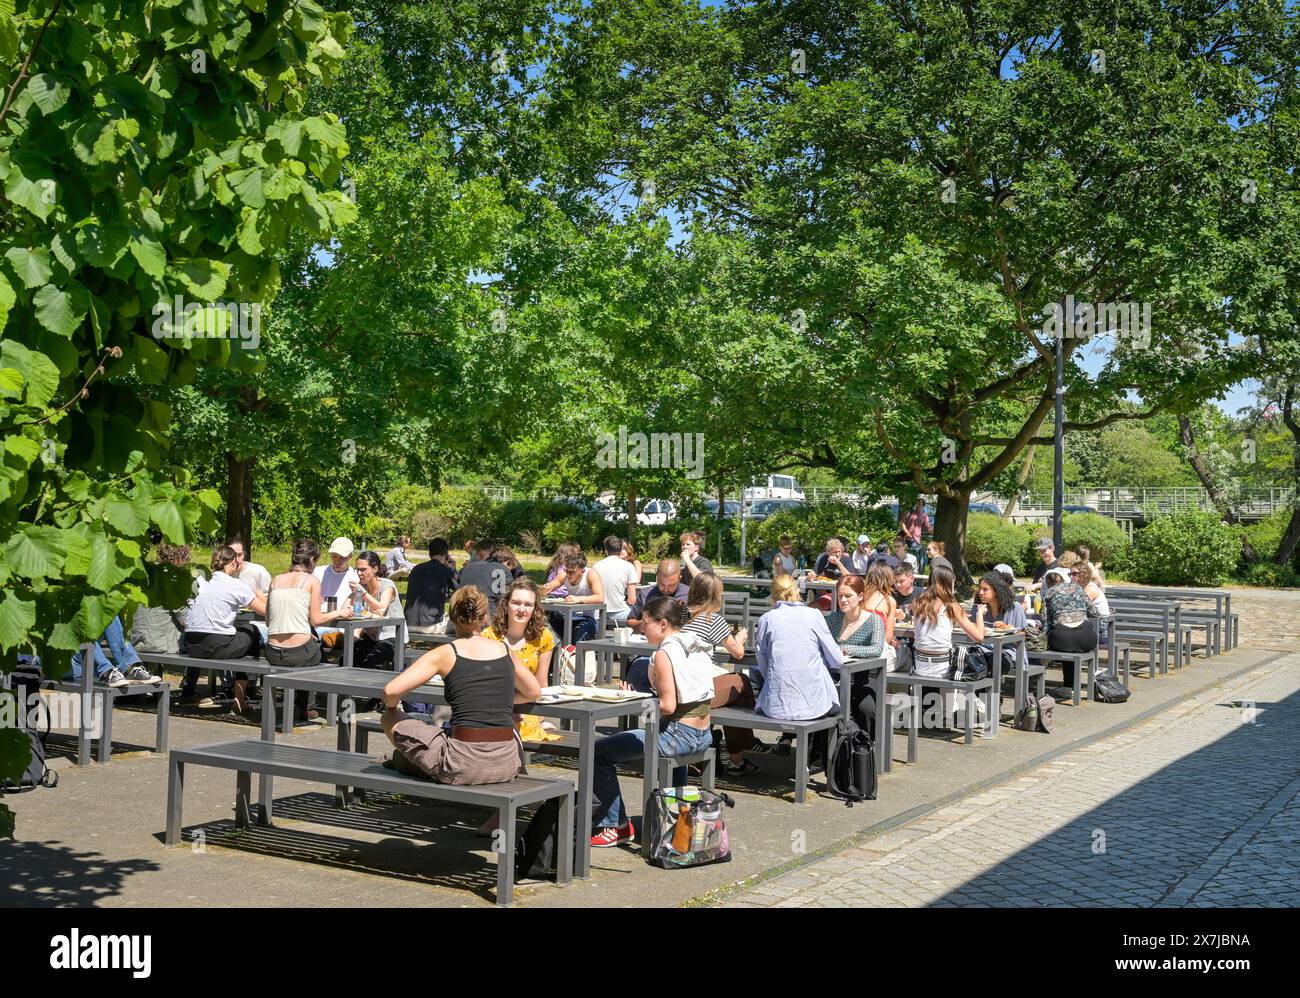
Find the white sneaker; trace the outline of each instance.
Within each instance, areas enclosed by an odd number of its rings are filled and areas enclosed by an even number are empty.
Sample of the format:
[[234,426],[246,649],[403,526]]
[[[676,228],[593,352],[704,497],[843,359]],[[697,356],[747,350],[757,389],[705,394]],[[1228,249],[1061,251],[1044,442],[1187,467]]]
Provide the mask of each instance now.
[[125,681],[129,684],[155,684],[161,682],[160,676],[150,674],[148,670],[141,664],[137,664],[128,668],[125,674]]
[[111,668],[99,679],[107,686],[116,688],[125,686],[130,684],[129,680],[116,668]]

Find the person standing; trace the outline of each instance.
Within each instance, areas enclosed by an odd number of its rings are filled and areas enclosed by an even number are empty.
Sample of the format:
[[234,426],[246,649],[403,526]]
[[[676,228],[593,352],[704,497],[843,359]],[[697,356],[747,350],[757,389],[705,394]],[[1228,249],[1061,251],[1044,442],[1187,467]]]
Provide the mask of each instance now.
[[899,522],[900,529],[907,542],[907,548],[916,558],[918,572],[925,567],[924,553],[922,546],[922,538],[932,530],[932,524],[926,511],[924,499],[918,498],[913,508],[903,515]]
[[406,552],[411,545],[411,538],[405,534],[398,538],[397,543],[386,555],[385,564],[388,578],[395,581],[408,578],[415,566],[409,559]]
[[1036,542],[1036,549],[1041,562],[1036,568],[1026,589],[1031,592],[1040,590],[1046,573],[1055,568],[1059,567],[1059,563],[1056,558],[1054,543],[1051,538],[1043,537]]

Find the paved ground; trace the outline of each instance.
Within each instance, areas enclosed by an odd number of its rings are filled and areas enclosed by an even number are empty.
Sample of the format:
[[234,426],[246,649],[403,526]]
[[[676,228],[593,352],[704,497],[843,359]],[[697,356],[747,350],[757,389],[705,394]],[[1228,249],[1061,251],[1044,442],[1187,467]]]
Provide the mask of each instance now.
[[796,870],[727,897],[728,907],[838,907],[1129,906],[1152,907],[1300,906],[1300,702],[1300,654],[1290,654],[1114,736],[1097,741],[1003,783]]
[[[825,855],[804,868],[832,872],[847,844],[856,850],[836,875],[867,868],[883,854],[866,846],[894,827],[898,847],[945,831],[922,823],[973,818],[994,803],[1004,822],[970,835],[958,828],[940,840],[987,859],[989,835],[1002,854],[1039,845],[1060,850],[1076,863],[1117,862],[1129,855],[1138,829],[1151,856],[1163,836],[1200,857],[1177,883],[1165,884],[1158,897],[1205,879],[1206,885],[1247,879],[1238,866],[1253,850],[1294,848],[1296,805],[1275,802],[1283,783],[1263,781],[1256,772],[1258,748],[1287,729],[1290,691],[1267,686],[1300,676],[1300,657],[1277,654],[1300,647],[1300,593],[1241,592],[1233,606],[1243,614],[1243,648],[1155,680],[1133,679],[1134,696],[1124,705],[1058,706],[1058,730],[1051,736],[1001,728],[999,735],[965,747],[956,735],[936,731],[924,735],[918,765],[905,765],[899,738],[894,772],[882,778],[880,799],[851,809],[822,796],[801,807],[790,802],[791,761],[764,757],[759,779],[723,785],[738,801],[729,816],[735,857],[732,864],[668,873],[647,866],[630,850],[597,851],[591,879],[561,890],[547,884],[516,891],[517,904],[524,907],[661,906],[718,899],[750,903],[758,895],[734,891],[763,877],[762,890],[788,882],[771,874]],[[339,812],[326,788],[287,780],[276,783],[277,827],[239,834],[231,822],[232,774],[202,770],[189,773],[184,824],[195,845],[166,849],[160,843],[166,782],[165,758],[138,749],[151,741],[153,714],[123,710],[117,724],[120,754],[111,765],[77,769],[62,752],[54,763],[64,778],[59,789],[6,798],[18,817],[18,841],[0,849],[0,904],[131,906],[487,906],[492,900],[494,869],[487,842],[472,835],[483,813],[382,796],[362,806]],[[1152,714],[1142,732],[1198,715],[1185,702],[1209,689],[1205,708],[1225,729],[1206,758],[1237,768],[1211,787],[1199,789],[1184,763],[1193,747],[1131,748],[1133,770],[1102,765],[1092,742]],[[1043,793],[1065,773],[1069,807],[1052,802],[1030,819],[1013,815],[1005,781],[1031,771]],[[257,734],[254,727],[211,717],[179,716],[173,721],[172,744],[179,747]],[[1239,713],[1212,705],[1247,694],[1221,685],[1256,667],[1269,671],[1253,691],[1262,711],[1254,728],[1239,726]],[[1004,865],[970,870],[920,897],[936,902],[963,885],[997,883],[1013,872]],[[1126,795],[1135,805],[1104,820],[1090,817],[1107,799]],[[333,748],[333,732],[299,728],[294,742]],[[1146,788],[1161,788],[1178,806],[1162,809],[1138,796]],[[1298,768],[1280,746],[1259,765]],[[1218,830],[1230,824],[1238,808],[1245,847]],[[1092,859],[1092,830],[1106,832],[1108,854]],[[1266,813],[1272,801],[1279,814],[1254,828],[1249,817]],[[623,778],[625,796],[635,796],[639,781],[630,774]],[[1296,881],[1295,870],[1276,864],[1276,876]],[[1147,882],[1134,876],[1134,897]]]

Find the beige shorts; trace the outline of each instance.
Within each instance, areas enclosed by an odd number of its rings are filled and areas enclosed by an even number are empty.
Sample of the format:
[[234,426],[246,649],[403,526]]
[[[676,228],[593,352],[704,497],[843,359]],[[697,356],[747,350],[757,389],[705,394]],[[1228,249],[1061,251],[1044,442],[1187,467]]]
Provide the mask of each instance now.
[[522,747],[517,737],[511,741],[493,742],[467,742],[454,739],[442,726],[417,719],[406,719],[392,727],[392,738],[395,748],[392,759],[393,767],[404,774],[427,778],[440,783],[459,785],[475,785],[508,782],[525,772]]

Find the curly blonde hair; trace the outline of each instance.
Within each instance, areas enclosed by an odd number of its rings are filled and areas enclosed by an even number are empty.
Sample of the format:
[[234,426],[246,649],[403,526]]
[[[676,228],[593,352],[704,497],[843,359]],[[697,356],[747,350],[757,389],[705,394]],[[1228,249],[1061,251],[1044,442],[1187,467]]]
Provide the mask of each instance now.
[[525,628],[524,640],[530,643],[538,641],[547,625],[546,619],[541,605],[542,597],[538,587],[530,578],[520,578],[513,581],[505,593],[498,601],[492,623],[495,633],[504,639],[509,628],[509,604],[514,592],[521,590],[532,592],[535,601],[532,614]]

